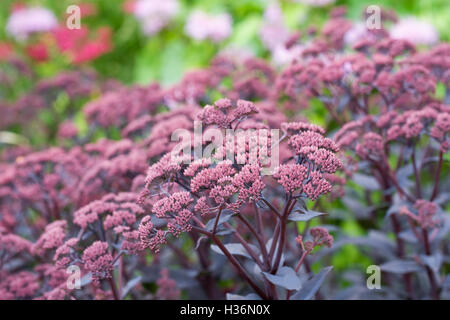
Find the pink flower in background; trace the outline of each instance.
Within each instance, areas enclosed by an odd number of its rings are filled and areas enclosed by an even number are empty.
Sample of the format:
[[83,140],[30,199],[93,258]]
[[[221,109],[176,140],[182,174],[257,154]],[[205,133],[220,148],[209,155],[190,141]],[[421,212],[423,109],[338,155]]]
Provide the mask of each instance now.
[[67,223],[65,220],[58,220],[46,226],[45,231],[38,240],[31,248],[32,252],[38,255],[42,255],[48,250],[57,248],[63,244],[66,233],[66,229]]
[[6,27],[6,32],[11,36],[17,40],[20,41],[26,40],[31,33],[44,32],[50,31],[56,28],[58,23],[54,14],[48,9],[41,7],[30,7],[28,8],[23,8],[16,10],[9,16]]
[[407,40],[415,44],[432,45],[439,41],[439,35],[437,31],[432,24],[417,19],[413,17],[409,17],[401,20],[395,25],[393,27],[390,32],[390,36],[395,39],[400,39]]
[[267,7],[264,13],[263,26],[261,27],[260,34],[261,40],[263,44],[267,49],[271,50],[275,50],[279,46],[283,46],[289,37],[289,31],[286,26],[284,22],[282,11],[277,1],[272,1]]
[[71,120],[67,120],[60,124],[58,131],[58,136],[62,138],[71,138],[75,137],[78,133],[78,129],[75,125]]
[[165,269],[162,269],[160,275],[161,273],[161,277],[157,280],[156,284],[158,285],[158,289],[156,293],[156,297],[159,299],[164,300],[175,300],[180,298],[180,291],[177,287],[177,285],[176,281],[170,278],[169,275],[169,270]]
[[291,33],[285,24],[283,14],[278,2],[273,0],[267,7],[264,13],[264,22],[260,32],[260,37],[263,44],[272,54],[272,60],[277,65],[283,65],[291,62],[294,58],[299,56],[302,49],[300,45],[294,44],[288,47],[287,44],[292,37]]
[[210,40],[217,43],[222,41],[229,37],[232,31],[232,19],[230,15],[226,13],[218,14],[214,15],[198,10],[194,10],[189,16],[187,22],[185,26],[185,33],[190,37],[196,40]]
[[328,247],[332,247],[333,243],[333,236],[329,234],[328,230],[323,227],[315,227],[310,229],[310,234],[313,238],[315,246],[321,246],[323,245]]
[[302,3],[308,5],[319,7],[326,6],[334,3],[336,1],[334,0],[294,0],[297,2]]
[[130,10],[140,22],[142,31],[148,36],[156,34],[169,24],[171,20],[178,14],[179,4],[177,0],[167,0],[163,1],[157,0],[136,0],[138,1],[128,3],[127,10]]

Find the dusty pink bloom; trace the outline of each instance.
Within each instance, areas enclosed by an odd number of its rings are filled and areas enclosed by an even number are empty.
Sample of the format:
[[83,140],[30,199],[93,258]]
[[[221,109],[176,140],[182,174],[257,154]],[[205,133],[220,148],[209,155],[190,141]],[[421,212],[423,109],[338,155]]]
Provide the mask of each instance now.
[[333,239],[332,235],[329,234],[328,230],[322,227],[313,227],[315,228],[311,228],[310,233],[313,238],[314,242],[316,246],[323,246],[332,247],[333,243]]
[[152,123],[153,117],[147,114],[140,117],[130,122],[121,132],[123,137],[125,137],[130,138],[131,136],[138,135],[142,134]]
[[156,293],[156,297],[159,299],[164,300],[176,300],[180,298],[180,291],[177,287],[177,285],[176,281],[175,281],[169,277],[169,271],[166,269],[162,269],[161,272],[161,276],[157,281],[156,283],[158,287],[158,289]]
[[218,163],[215,167],[209,168],[204,169],[198,172],[192,179],[190,184],[192,192],[196,192],[203,188],[210,188],[221,178],[225,176],[229,176],[233,175],[236,171],[232,166],[231,161],[227,160]]
[[328,198],[332,200],[341,198],[346,194],[345,190],[344,186],[345,186],[347,181],[346,178],[339,176],[335,174],[324,174],[325,179],[327,179],[332,185],[332,189]]
[[381,158],[384,154],[384,143],[383,138],[379,135],[373,132],[369,132],[364,134],[361,142],[357,144],[355,150],[358,156],[359,156],[363,159],[376,158]]
[[208,203],[207,198],[206,196],[201,196],[197,201],[194,207],[194,209],[196,212],[200,212],[201,215],[205,215],[211,212],[211,208]]
[[160,246],[167,242],[166,236],[166,232],[162,230],[156,230],[154,227],[150,216],[147,216],[142,219],[138,229],[141,248],[144,249],[148,248],[156,253],[160,252]]
[[308,160],[312,161],[316,165],[318,169],[324,172],[331,173],[335,172],[342,167],[341,161],[336,157],[334,153],[328,150],[323,148],[319,148],[315,146],[309,146],[311,147],[305,146],[307,147],[303,147],[299,150],[299,154],[305,155]]
[[212,164],[211,159],[206,158],[202,158],[197,160],[196,160],[189,164],[187,168],[184,171],[184,175],[187,176],[191,177],[195,175],[199,170],[203,168],[207,168]]
[[197,116],[199,120],[203,121],[203,123],[208,125],[212,124],[216,125],[221,128],[230,128],[231,124],[236,121],[241,119],[244,117],[258,112],[255,105],[251,102],[243,100],[238,100],[235,107],[229,99],[222,99],[215,102],[213,106],[207,105]]
[[341,49],[344,45],[344,39],[346,34],[352,27],[353,23],[348,20],[344,17],[336,17],[327,21],[323,27],[322,33],[328,40],[332,46],[337,49]]
[[85,249],[83,253],[82,260],[84,264],[86,269],[92,273],[92,278],[94,283],[98,285],[100,280],[108,278],[111,278],[113,270],[113,264],[112,266],[113,259],[112,255],[108,252],[108,242],[95,241],[92,245]]
[[78,129],[72,121],[66,121],[60,124],[58,131],[58,136],[62,138],[71,138],[75,137],[78,133]]
[[74,214],[74,220],[73,218],[74,223],[78,225],[82,228],[87,228],[88,225],[93,223],[99,220],[99,216],[108,211],[114,210],[115,205],[111,203],[106,203],[99,200],[92,202],[78,210]]
[[398,56],[411,54],[416,52],[416,48],[414,44],[408,40],[400,39],[395,39],[387,37],[379,41],[375,44],[375,48],[378,53],[386,55],[394,58]]
[[0,232],[0,252],[2,252],[2,254],[6,256],[7,253],[11,254],[11,255],[22,252],[30,252],[32,246],[31,242],[17,235],[13,234],[1,234]]
[[[97,124],[105,127],[114,126],[125,127],[130,122],[146,114],[156,111],[157,106],[162,102],[162,93],[158,84],[152,84],[148,86],[139,86],[125,87],[118,90],[107,92],[98,99],[88,103],[82,110],[90,123]],[[122,108],[125,104],[128,108]]]
[[111,215],[107,215],[104,221],[104,225],[105,229],[110,229],[115,227],[117,228],[123,224],[130,225],[136,222],[136,215],[144,213],[143,209],[135,204],[131,203],[127,205],[121,205],[120,208],[114,210]]
[[[209,197],[214,199],[215,202],[220,205],[223,204],[236,193],[238,189],[233,183],[233,178],[229,176],[226,176],[221,178],[217,181],[217,185],[213,186],[209,194]],[[202,211],[201,203],[197,202],[196,208]]]
[[233,184],[238,190],[238,202],[248,202],[257,201],[260,199],[261,193],[265,187],[265,184],[262,179],[260,172],[261,167],[257,164],[246,164],[233,178]]
[[320,172],[314,171],[310,173],[310,181],[305,184],[304,187],[304,191],[308,198],[312,200],[316,200],[320,195],[325,194],[331,191],[332,187],[330,183],[326,180]]
[[52,290],[45,293],[44,294],[40,299],[45,300],[65,300],[68,294],[67,290],[58,287],[53,289]]
[[100,200],[106,203],[110,203],[114,204],[114,208],[111,215],[106,215],[104,222],[105,229],[118,228],[122,226],[131,226],[137,221],[137,217],[141,215],[145,212],[143,208],[137,204],[138,197],[133,193],[120,193],[118,194],[110,194],[105,196]]
[[152,210],[158,218],[162,218],[166,217],[166,214],[171,213],[177,213],[182,209],[187,207],[193,200],[191,197],[189,192],[178,192],[174,193],[169,197],[164,198],[156,202],[153,206]]
[[141,221],[138,229],[139,235],[141,239],[146,239],[150,236],[152,231],[153,231],[153,224],[151,221],[151,217],[149,216],[145,216]]
[[[125,227],[122,232],[123,239],[121,249],[127,251],[132,254],[138,254],[139,251],[143,250],[143,247],[140,240],[140,232],[137,230],[128,231],[129,228]],[[118,233],[117,230],[116,233]]]
[[2,275],[2,280],[0,283],[0,299],[17,299],[30,298],[34,296],[41,286],[36,275],[30,272],[26,271],[22,271],[17,273],[9,275]]
[[315,94],[320,85],[320,76],[319,76],[324,68],[324,62],[318,59],[314,59],[305,64],[294,60],[289,67],[285,69],[277,79],[275,84],[276,88],[277,98],[279,99],[287,97],[290,99],[287,107],[295,109],[298,104],[302,105],[302,98],[309,98],[316,95]]
[[445,135],[450,132],[450,114],[448,113],[444,113],[444,112],[437,115],[434,127],[431,130],[430,134],[435,138],[440,141],[442,141],[443,140]]
[[166,232],[165,232],[161,230],[157,230],[153,238],[149,239],[147,244],[144,246],[157,253],[160,251],[160,247],[161,245],[166,243],[167,241],[167,237]]
[[41,235],[35,244],[33,244],[32,250],[33,254],[42,255],[48,250],[57,248],[63,244],[66,233],[66,228],[67,222],[64,220],[58,220],[46,226],[44,233]]
[[53,258],[53,262],[54,261],[56,266],[60,268],[64,268],[68,266],[73,260],[74,247],[78,244],[78,239],[76,238],[71,238],[64,242],[64,244],[57,248],[55,254]]
[[289,145],[296,153],[300,154],[303,147],[311,147],[313,146],[319,148],[323,148],[335,152],[339,151],[339,149],[333,140],[329,139],[330,138],[325,138],[320,134],[316,132],[310,131],[306,131],[292,136],[289,140]]
[[285,123],[281,123],[281,130],[287,134],[291,135],[304,131],[312,131],[321,134],[325,134],[325,130],[319,126],[305,122],[283,122]]
[[173,236],[177,237],[183,232],[187,232],[191,231],[192,227],[190,223],[190,221],[193,216],[193,212],[187,209],[183,209],[179,211],[178,211],[175,217],[168,222],[167,228],[168,232],[172,234]]
[[160,183],[168,180],[176,174],[181,168],[180,164],[173,161],[170,153],[164,156],[156,163],[150,167],[147,172],[146,183],[146,189],[153,183]]
[[358,141],[358,138],[361,134],[364,129],[364,127],[372,121],[371,116],[367,116],[347,123],[335,134],[334,139],[336,142],[337,146],[342,147],[347,147],[351,145],[356,141]]
[[303,165],[292,163],[288,164],[282,165],[275,171],[274,177],[280,185],[282,185],[286,193],[292,193],[298,190],[303,188],[303,183],[307,176],[308,169]]
[[433,228],[439,225],[440,221],[436,217],[437,207],[435,203],[420,199],[415,202],[414,206],[415,210],[415,213],[412,212],[405,206],[401,208],[400,213],[401,214],[405,215],[410,218],[417,223],[420,227],[425,229],[429,228]]
[[49,285],[53,288],[66,285],[66,281],[69,275],[65,272],[66,270],[61,269],[56,266],[49,264],[44,263],[37,266],[34,270],[37,272],[47,280],[48,284]]

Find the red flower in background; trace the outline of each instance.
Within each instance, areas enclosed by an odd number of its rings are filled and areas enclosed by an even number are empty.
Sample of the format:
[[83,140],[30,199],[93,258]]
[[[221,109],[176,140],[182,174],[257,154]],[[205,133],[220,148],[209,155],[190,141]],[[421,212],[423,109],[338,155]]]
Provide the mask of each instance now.
[[136,0],[127,0],[123,3],[122,7],[124,11],[125,12],[129,13],[133,13],[134,12]]
[[13,49],[11,44],[4,42],[0,42],[0,61],[5,61],[12,55]]
[[12,4],[11,8],[11,12],[18,11],[27,7],[25,3],[19,2]]
[[70,57],[73,63],[78,64],[94,60],[103,54],[111,50],[111,34],[110,29],[106,27],[100,28],[94,33],[84,26],[80,29],[68,29],[64,27],[60,27],[53,33],[58,47],[61,52],[67,53]]
[[27,55],[32,59],[37,62],[44,62],[48,60],[49,56],[48,52],[47,47],[45,44],[41,43],[35,43],[37,44],[32,44],[27,46],[26,51]]
[[89,3],[85,2],[87,3],[81,3],[77,5],[80,7],[81,15],[81,17],[85,17],[94,16],[98,13],[97,7],[95,4]]

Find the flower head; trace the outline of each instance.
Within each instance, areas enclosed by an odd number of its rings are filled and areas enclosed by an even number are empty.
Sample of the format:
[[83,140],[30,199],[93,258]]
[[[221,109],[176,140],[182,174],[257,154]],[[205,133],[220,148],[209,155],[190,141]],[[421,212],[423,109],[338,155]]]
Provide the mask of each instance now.
[[113,259],[112,255],[108,252],[108,242],[95,241],[92,245],[85,249],[83,253],[82,260],[84,264],[86,269],[92,273],[92,278],[94,283],[98,285],[100,280],[110,278],[112,277],[113,265],[112,266]]
[[43,7],[25,7],[19,9],[12,12],[8,19],[6,27],[6,32],[10,35],[18,40],[26,40],[31,33],[41,32],[45,32],[50,31],[57,27],[58,22],[54,14],[49,10]]

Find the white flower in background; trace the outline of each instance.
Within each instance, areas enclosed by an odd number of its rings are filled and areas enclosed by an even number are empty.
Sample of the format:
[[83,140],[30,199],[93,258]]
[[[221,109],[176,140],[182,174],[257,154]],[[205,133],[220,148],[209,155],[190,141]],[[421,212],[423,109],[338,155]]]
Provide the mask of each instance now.
[[29,35],[33,33],[50,31],[58,26],[58,21],[52,11],[42,7],[28,7],[19,9],[13,12],[8,19],[6,26],[6,32],[17,40],[19,41],[26,40]]
[[177,0],[137,0],[135,4],[133,12],[135,17],[137,18],[141,25],[142,32],[148,36],[153,35],[157,33],[169,24],[171,20],[175,17],[178,12],[179,4]]
[[255,53],[249,48],[244,47],[231,45],[226,47],[219,52],[218,56],[222,56],[233,61],[237,63],[241,63],[251,58],[255,58]]
[[336,1],[334,0],[294,0],[297,2],[309,5],[318,7],[325,6],[331,4],[332,4]]
[[439,35],[436,29],[431,24],[424,21],[419,20],[414,17],[410,17],[401,19],[398,23],[393,26],[390,32],[391,37],[395,39],[401,39],[408,40],[415,44],[433,45],[439,41]]
[[232,19],[230,15],[226,13],[218,14],[215,15],[206,13],[206,12],[198,10],[194,10],[189,16],[185,26],[185,33],[192,38],[198,40],[204,40],[208,39],[214,42],[220,42],[224,40],[229,37],[232,31]]
[[367,29],[366,24],[361,22],[353,25],[353,27],[346,32],[344,36],[344,41],[346,44],[351,46],[359,41],[371,36],[368,30]]
[[279,46],[272,51],[272,59],[273,63],[277,66],[284,66],[291,63],[294,59],[299,59],[304,49],[304,46],[298,45],[294,45],[288,49],[284,46]]
[[275,48],[281,45],[284,45],[289,38],[289,31],[284,23],[282,11],[277,1],[272,1],[266,8],[264,15],[264,21],[260,31],[261,40],[264,46],[269,50],[275,50]]
[[285,24],[282,11],[277,0],[273,0],[266,8],[264,14],[264,21],[260,31],[260,37],[263,44],[271,53],[274,64],[278,66],[282,66],[289,63],[300,54],[302,48],[298,45],[293,45],[289,48],[286,48],[286,44],[291,36],[291,33]]

